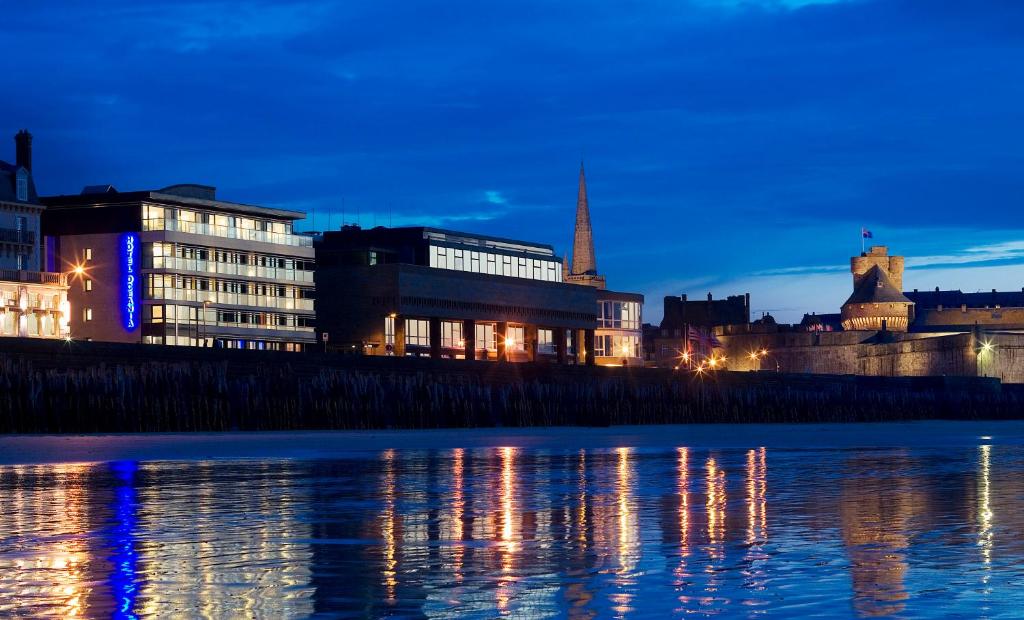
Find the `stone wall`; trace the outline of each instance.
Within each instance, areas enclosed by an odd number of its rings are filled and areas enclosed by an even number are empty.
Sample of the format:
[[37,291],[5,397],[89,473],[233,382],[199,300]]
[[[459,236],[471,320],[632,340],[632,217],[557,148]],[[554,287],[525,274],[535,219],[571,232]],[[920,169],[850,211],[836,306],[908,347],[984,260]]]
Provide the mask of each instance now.
[[[730,370],[764,370],[816,374],[857,374],[857,356],[859,343],[872,336],[875,332],[777,332],[773,333],[750,333],[718,336],[724,346],[724,350]],[[751,352],[767,351],[766,355],[760,355],[755,359],[750,357]]]
[[[941,334],[888,334],[880,338],[877,332],[802,332],[744,333],[718,336],[723,343],[729,369],[740,371],[758,370],[818,374],[847,374],[890,377],[956,376],[967,377],[981,376],[998,378],[1005,383],[1024,383],[1024,334],[1006,333],[983,333],[977,339],[973,333]],[[766,355],[751,358],[750,352],[767,351]]]
[[968,308],[964,306],[953,307],[917,309],[912,329],[916,331],[926,331],[940,329],[948,327],[959,328],[975,326],[997,326],[1005,329],[1018,328],[1024,328],[1024,308]]
[[972,334],[957,334],[926,338],[914,337],[883,344],[861,345],[858,352],[858,374],[872,376],[977,376],[978,370],[973,345],[974,340]]

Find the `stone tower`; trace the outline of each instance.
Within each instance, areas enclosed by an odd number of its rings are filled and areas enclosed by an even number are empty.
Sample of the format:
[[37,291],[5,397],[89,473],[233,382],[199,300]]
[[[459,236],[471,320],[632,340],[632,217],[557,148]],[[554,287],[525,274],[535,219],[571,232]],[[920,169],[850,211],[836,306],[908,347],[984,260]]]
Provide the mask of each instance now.
[[594,247],[584,168],[581,161],[578,191],[571,270],[563,266],[563,281],[596,287],[601,289],[605,288],[605,278],[597,274],[596,257]]
[[883,270],[897,290],[902,292],[903,288],[904,256],[889,256],[887,246],[871,246],[867,251],[858,256],[851,258],[851,271],[853,275],[855,289],[859,285],[861,280],[868,274],[872,267],[876,266]]
[[890,331],[907,331],[914,314],[914,305],[902,292],[904,261],[903,256],[889,256],[886,246],[872,246],[869,250],[856,257],[851,258],[851,272],[853,276],[853,293],[841,308],[842,325],[845,330],[861,330],[878,331],[884,328]]

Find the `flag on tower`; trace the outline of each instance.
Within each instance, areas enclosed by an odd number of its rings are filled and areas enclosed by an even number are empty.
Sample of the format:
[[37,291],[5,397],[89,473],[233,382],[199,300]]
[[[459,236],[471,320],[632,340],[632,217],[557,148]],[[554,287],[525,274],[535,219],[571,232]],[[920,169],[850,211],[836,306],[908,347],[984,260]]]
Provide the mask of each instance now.
[[862,238],[866,239],[871,238],[873,238],[873,235],[871,231],[867,229],[862,227]]

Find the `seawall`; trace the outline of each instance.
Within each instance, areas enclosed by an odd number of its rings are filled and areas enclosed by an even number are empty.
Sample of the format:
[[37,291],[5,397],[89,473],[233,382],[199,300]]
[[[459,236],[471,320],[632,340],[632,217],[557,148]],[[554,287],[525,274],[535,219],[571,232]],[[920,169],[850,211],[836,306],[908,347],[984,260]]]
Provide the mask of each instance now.
[[1024,386],[1003,385],[997,379],[977,377],[871,377],[740,372],[724,372],[700,377],[685,372],[661,369],[582,367],[373,357],[367,358],[308,353],[300,354],[4,339],[0,355],[0,431],[8,433],[54,433],[399,428],[700,423],[838,422],[932,419],[1017,419],[1024,413]]

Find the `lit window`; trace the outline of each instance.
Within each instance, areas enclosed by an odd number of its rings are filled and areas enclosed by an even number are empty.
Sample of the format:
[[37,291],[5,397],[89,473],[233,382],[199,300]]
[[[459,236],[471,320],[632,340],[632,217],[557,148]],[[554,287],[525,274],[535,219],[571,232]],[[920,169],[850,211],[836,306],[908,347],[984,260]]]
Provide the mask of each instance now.
[[495,326],[493,323],[479,323],[475,325],[475,346],[478,351],[496,351]]
[[390,345],[393,347],[395,343],[395,317],[389,316],[385,318],[385,326],[384,331],[385,341],[385,345]]
[[429,321],[420,319],[406,319],[405,324],[406,331],[405,336],[405,342],[407,346],[421,346],[426,347],[430,346]]
[[463,335],[463,322],[443,321],[441,325],[442,343],[442,348],[461,348],[465,346]]
[[84,258],[87,262],[88,261],[92,260],[93,256],[92,255],[92,248],[85,248],[84,253]]
[[525,351],[525,328],[522,326],[515,326],[509,325],[505,337],[505,344],[508,351]]
[[84,321],[91,321],[93,317],[92,309],[90,308],[85,308],[84,311],[84,316],[83,314]]
[[88,292],[88,291],[92,291],[93,287],[92,286],[93,283],[91,279],[85,279],[83,283],[84,290]]

